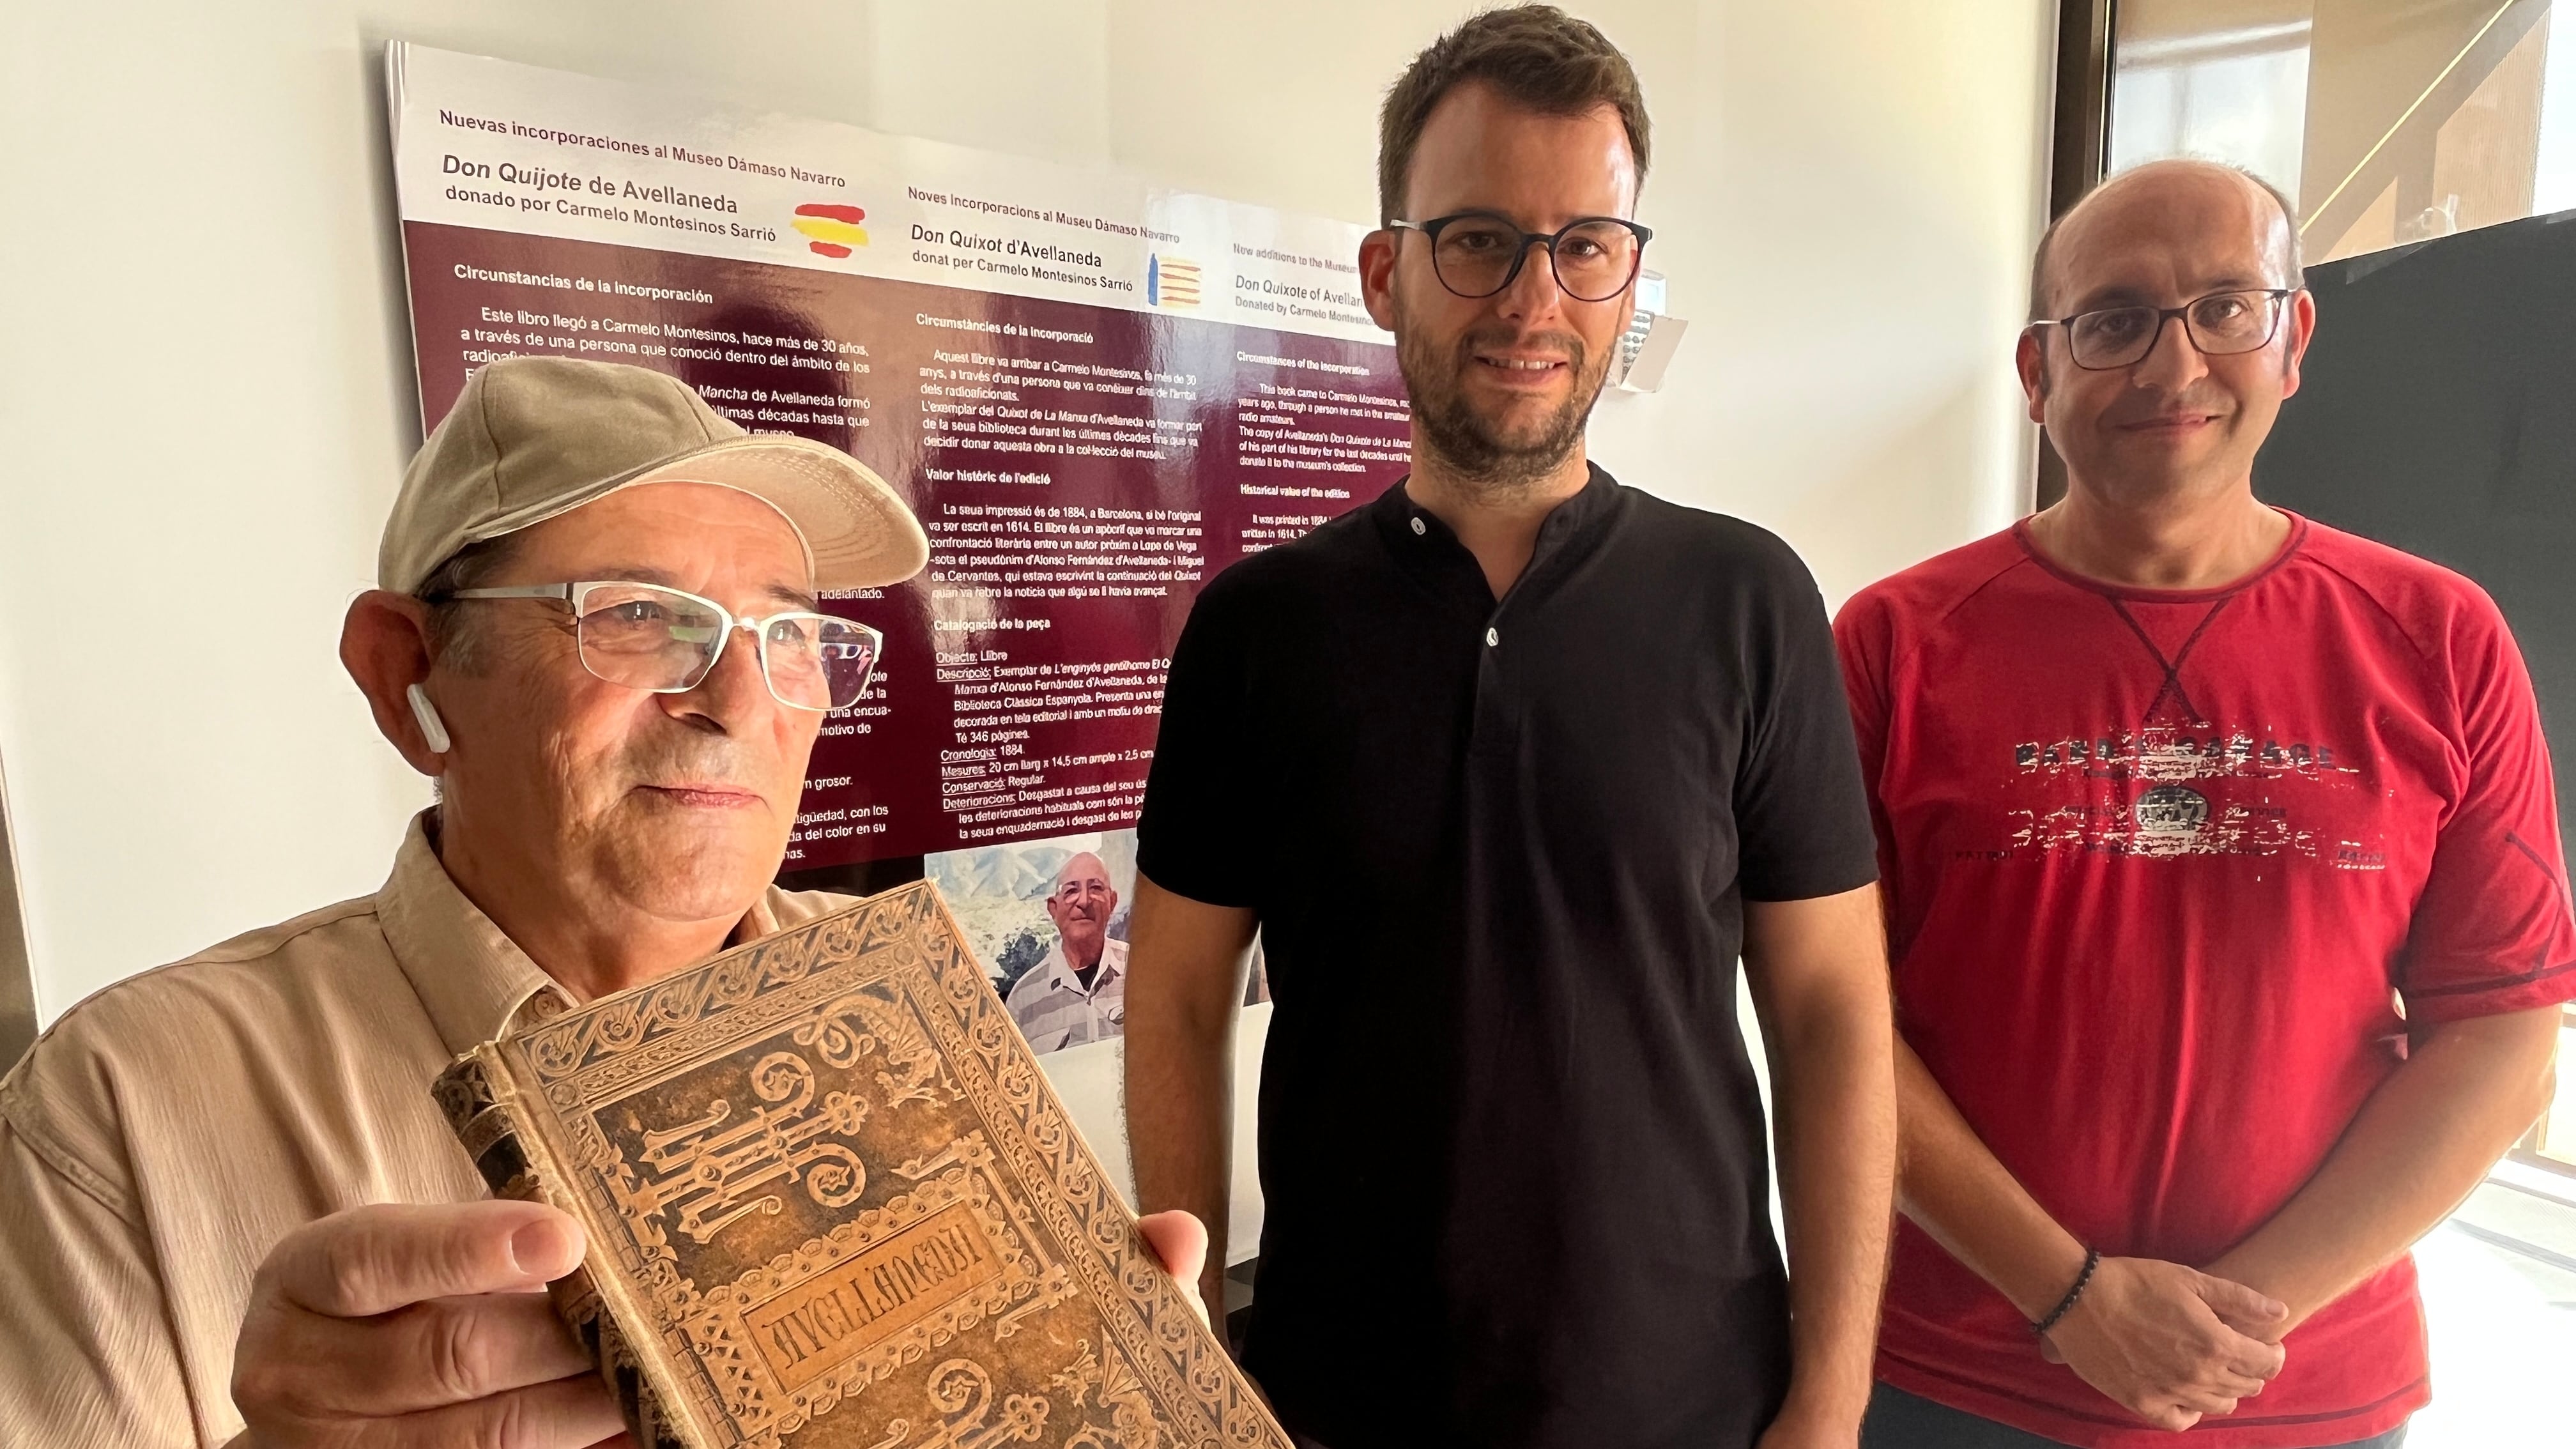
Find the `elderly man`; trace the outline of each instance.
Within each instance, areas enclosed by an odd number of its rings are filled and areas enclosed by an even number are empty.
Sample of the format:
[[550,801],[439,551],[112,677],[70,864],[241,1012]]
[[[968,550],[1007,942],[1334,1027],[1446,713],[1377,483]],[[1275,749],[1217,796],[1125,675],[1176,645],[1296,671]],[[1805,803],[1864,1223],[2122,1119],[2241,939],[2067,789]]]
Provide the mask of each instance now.
[[[1274,988],[1259,1104],[1265,1227],[1245,1359],[1292,1431],[1336,1449],[1850,1446],[1863,1411],[1893,1172],[1893,1075],[1870,830],[1821,598],[1795,553],[1759,528],[1624,487],[1586,459],[1584,428],[1626,324],[1647,230],[1632,220],[1648,157],[1646,107],[1629,61],[1595,28],[1548,6],[1482,12],[1425,50],[1388,93],[1380,138],[1381,228],[1362,243],[1360,284],[1373,315],[1392,330],[1415,421],[1410,474],[1371,505],[1226,571],[1201,594],[1175,651],[1141,833],[1126,1044],[1130,1133],[1141,1200],[1221,1218],[1227,1199],[1232,1034],[1247,943],[1262,930]],[[1771,1229],[1763,1111],[1736,1014],[1739,952],[1776,1083],[1787,1272]],[[1358,1325],[1386,1349],[1354,1355]]]
[[1080,851],[1065,863],[1054,883],[1045,908],[1057,931],[1057,944],[1013,985],[1006,1005],[1034,1049],[1041,1052],[1117,1037],[1123,1024],[1127,942],[1108,938],[1106,930],[1120,900],[1098,855]]
[[[387,739],[438,786],[438,804],[412,823],[383,890],[254,933],[104,991],[66,1014],[0,1086],[1,1443],[30,1445],[215,1446],[463,1444],[572,1449],[619,1433],[614,1404],[536,1288],[577,1264],[585,1246],[572,1219],[539,1205],[493,1201],[427,1094],[442,1066],[510,1021],[650,980],[841,903],[772,889],[822,716],[864,690],[878,644],[872,632],[818,613],[817,591],[895,583],[924,563],[924,535],[891,489],[844,454],[795,438],[746,436],[673,379],[636,368],[517,358],[480,370],[408,471],[382,541],[379,584],[349,608],[340,654]],[[1158,1242],[1193,1277],[1191,1225],[1158,1224]]]
[[2559,1004],[2576,994],[2576,943],[2534,693],[2502,618],[2475,585],[2436,566],[2264,505],[2252,490],[2252,464],[2298,374],[2314,324],[2288,205],[2266,186],[2220,165],[2163,162],[2113,178],[2043,240],[2019,360],[2030,408],[2068,464],[2068,496],[2012,529],[1909,570],[1853,599],[1837,626],[1879,832],[1901,1033],[1902,1210],[1867,1440],[1872,1446],[2150,1446],[2180,1430],[2243,1449],[2395,1442],[2429,1394],[2423,1317],[2407,1247],[2456,1206],[2548,1100]]

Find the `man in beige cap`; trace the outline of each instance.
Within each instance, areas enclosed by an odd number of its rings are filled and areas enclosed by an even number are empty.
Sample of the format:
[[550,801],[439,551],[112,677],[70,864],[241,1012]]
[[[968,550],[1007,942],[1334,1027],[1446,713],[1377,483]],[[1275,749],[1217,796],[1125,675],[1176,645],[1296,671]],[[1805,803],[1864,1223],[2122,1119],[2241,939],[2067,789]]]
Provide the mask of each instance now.
[[0,1443],[12,1445],[591,1445],[619,1434],[615,1408],[536,1288],[578,1263],[583,1243],[572,1219],[537,1205],[492,1201],[427,1094],[444,1064],[511,1021],[647,981],[841,903],[773,889],[819,724],[864,689],[880,644],[874,632],[820,613],[817,591],[895,584],[925,563],[924,533],[890,487],[844,453],[794,437],[747,435],[674,379],[630,366],[518,357],[479,371],[407,471],[382,543],[378,584],[349,607],[340,652],[387,740],[438,787],[438,804],[414,819],[383,890],[250,934],[99,993],[61,1018],[0,1087]]

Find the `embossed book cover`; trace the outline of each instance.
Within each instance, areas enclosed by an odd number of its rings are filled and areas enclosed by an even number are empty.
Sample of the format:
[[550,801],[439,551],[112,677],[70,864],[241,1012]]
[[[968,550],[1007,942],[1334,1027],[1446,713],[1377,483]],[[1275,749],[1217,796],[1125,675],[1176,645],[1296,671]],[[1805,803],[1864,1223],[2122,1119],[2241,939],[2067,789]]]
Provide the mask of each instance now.
[[439,1101],[497,1194],[547,1201],[581,1218],[592,1242],[585,1269],[554,1286],[555,1302],[595,1354],[644,1446],[791,1446],[795,1449],[990,1449],[1009,1444],[1089,1449],[1288,1449],[1288,1439],[1155,1261],[929,884],[921,882],[726,953],[688,971],[518,1029],[460,1059],[436,1084]]

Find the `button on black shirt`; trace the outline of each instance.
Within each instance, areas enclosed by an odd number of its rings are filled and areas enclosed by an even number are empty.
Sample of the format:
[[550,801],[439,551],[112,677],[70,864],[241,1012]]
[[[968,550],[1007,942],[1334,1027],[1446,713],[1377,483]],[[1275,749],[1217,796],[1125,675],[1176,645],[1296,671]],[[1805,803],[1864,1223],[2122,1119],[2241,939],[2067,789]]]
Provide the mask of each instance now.
[[1743,901],[1829,896],[1874,880],[1874,847],[1829,628],[1814,582],[1789,547],[1756,527],[1623,488],[1596,467],[1583,491],[1550,514],[1527,571],[1498,604],[1473,556],[1404,490],[1231,568],[1205,588],[1177,645],[1140,833],[1140,870],[1178,895],[1258,911],[1275,1003],[1260,1088],[1259,1149],[1267,1213],[1247,1361],[1291,1427],[1338,1449],[1384,1446],[1751,1446],[1779,1404],[1788,1372],[1787,1288],[1769,1224],[1762,1112],[1735,1018]]

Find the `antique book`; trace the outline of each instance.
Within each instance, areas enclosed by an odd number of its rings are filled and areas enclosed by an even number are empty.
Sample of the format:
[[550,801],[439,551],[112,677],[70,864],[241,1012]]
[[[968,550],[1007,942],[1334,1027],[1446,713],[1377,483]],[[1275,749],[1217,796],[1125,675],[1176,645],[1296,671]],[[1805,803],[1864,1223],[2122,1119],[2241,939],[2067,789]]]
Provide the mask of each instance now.
[[1083,1449],[1289,1449],[1286,1436],[1154,1258],[929,884],[919,882],[723,954],[693,969],[512,1030],[455,1062],[434,1087],[439,1102],[496,1194],[553,1203],[581,1220],[591,1242],[583,1269],[552,1286],[555,1304],[592,1352],[646,1449],[985,1449],[1025,1444]]

